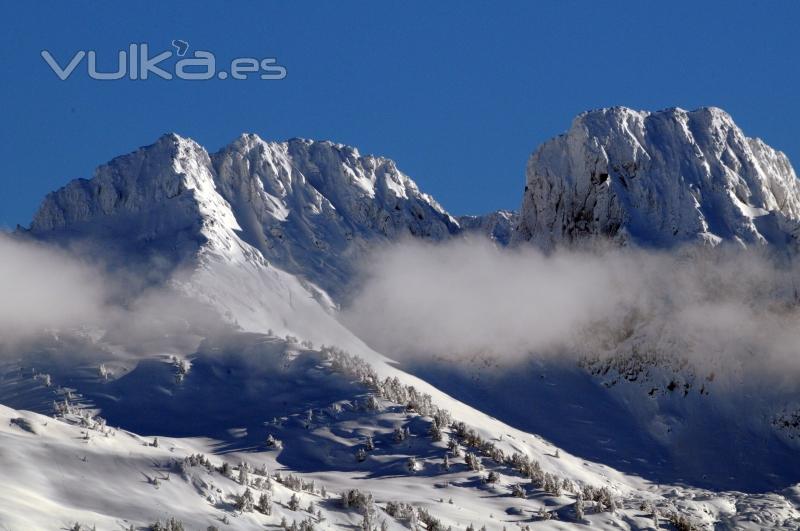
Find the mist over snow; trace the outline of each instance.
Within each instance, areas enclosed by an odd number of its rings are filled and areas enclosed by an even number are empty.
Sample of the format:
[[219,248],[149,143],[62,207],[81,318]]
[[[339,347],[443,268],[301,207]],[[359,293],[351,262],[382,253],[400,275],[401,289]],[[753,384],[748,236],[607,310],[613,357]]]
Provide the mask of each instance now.
[[76,326],[86,322],[96,322],[102,316],[106,290],[102,276],[72,258],[66,253],[43,245],[22,241],[0,233],[0,324],[0,336],[6,341],[13,337],[22,337],[49,328]]
[[[34,341],[43,334],[61,334],[80,330],[100,333],[107,342],[119,345],[132,354],[145,354],[161,350],[194,349],[201,329],[204,335],[211,335],[225,326],[212,309],[183,295],[169,283],[152,283],[147,280],[148,272],[138,267],[110,271],[102,263],[83,260],[82,256],[98,256],[84,245],[69,250],[9,235],[0,234],[0,350],[8,346],[11,353],[22,342]],[[179,278],[184,272],[177,271],[174,278]]]
[[796,328],[798,312],[794,307],[797,270],[755,251],[727,248],[708,249],[688,248],[672,252],[610,247],[542,253],[531,247],[502,248],[483,240],[459,240],[438,244],[410,241],[381,248],[367,260],[362,283],[343,312],[343,321],[375,348],[399,359],[433,356],[470,356],[481,354],[512,361],[534,354],[568,359],[588,355],[612,355],[625,350],[634,338],[640,341],[634,345],[686,359],[700,369],[712,371],[723,367],[735,375],[750,371],[783,378],[800,370],[800,357],[796,356],[800,335]]

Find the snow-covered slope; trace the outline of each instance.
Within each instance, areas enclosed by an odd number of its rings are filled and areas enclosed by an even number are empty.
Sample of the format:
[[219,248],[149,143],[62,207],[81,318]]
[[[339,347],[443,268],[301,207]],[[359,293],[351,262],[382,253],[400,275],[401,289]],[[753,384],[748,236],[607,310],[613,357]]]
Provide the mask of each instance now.
[[703,108],[689,112],[677,108],[656,112],[635,111],[621,106],[582,113],[576,118],[568,132],[545,143],[529,159],[517,241],[532,241],[546,249],[595,236],[602,236],[643,245],[661,247],[700,241],[712,244],[729,241],[745,245],[770,243],[782,246],[796,243],[800,213],[800,191],[795,173],[785,155],[771,148],[759,139],[747,138],[728,114],[718,108]]
[[[24,368],[3,367],[2,402],[54,403],[53,417],[0,406],[0,474],[5,486],[0,492],[0,525],[10,529],[72,528],[74,522],[99,529],[145,529],[158,520],[178,519],[189,529],[256,529],[305,520],[317,529],[338,529],[361,525],[368,507],[376,527],[384,520],[388,529],[412,529],[417,521],[427,529],[464,528],[471,523],[495,531],[512,526],[569,529],[580,523],[600,529],[644,529],[654,525],[654,512],[662,525],[684,518],[696,526],[748,529],[771,528],[794,529],[800,520],[795,490],[754,496],[733,492],[718,493],[677,486],[658,486],[571,455],[530,434],[516,430],[435,392],[430,396],[390,378],[379,384],[367,366],[347,354],[261,335],[235,334],[205,344],[187,359],[153,358],[128,366],[116,357],[101,365],[50,362],[47,354],[32,356]],[[241,497],[249,487],[255,502],[265,495],[270,498],[271,515],[242,505]],[[374,497],[365,508],[356,492]],[[340,501],[354,488],[349,507]],[[55,356],[82,356],[64,349]],[[454,406],[448,413],[436,408],[443,404]],[[117,426],[138,428],[142,436]],[[583,516],[576,512],[576,503],[584,505]],[[300,499],[299,507],[292,506],[292,495]]]

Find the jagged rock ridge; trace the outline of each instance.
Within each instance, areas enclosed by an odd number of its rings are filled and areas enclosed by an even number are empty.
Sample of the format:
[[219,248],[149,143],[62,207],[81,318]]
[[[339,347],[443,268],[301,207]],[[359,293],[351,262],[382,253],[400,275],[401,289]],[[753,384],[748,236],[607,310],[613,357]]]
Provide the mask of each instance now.
[[334,143],[295,139],[284,142],[267,142],[252,134],[244,135],[212,156],[195,142],[173,134],[163,136],[154,144],[115,159],[97,169],[92,180],[79,179],[48,195],[34,218],[30,231],[36,234],[92,232],[92,236],[136,242],[150,250],[169,251],[177,263],[198,251],[258,259],[258,252],[284,270],[311,280],[335,295],[348,280],[366,243],[409,236],[440,240],[460,232],[459,223],[387,158],[360,155],[357,149]]

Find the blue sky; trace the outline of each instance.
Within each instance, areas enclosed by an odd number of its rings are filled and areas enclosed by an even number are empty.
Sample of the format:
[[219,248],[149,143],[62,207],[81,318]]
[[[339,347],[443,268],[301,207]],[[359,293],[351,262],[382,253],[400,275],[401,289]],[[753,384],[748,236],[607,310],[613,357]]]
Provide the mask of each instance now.
[[[756,2],[598,2],[561,0],[516,2],[430,1],[380,2],[186,2],[126,4],[113,2],[3,2],[1,10],[0,129],[0,226],[27,225],[43,195],[75,177],[89,177],[95,166],[173,131],[193,138],[214,151],[246,130],[277,141],[293,137],[329,139],[357,146],[362,152],[388,156],[454,214],[519,207],[527,157],[539,143],[567,129],[575,114],[587,109],[615,105],[647,109],[717,105],[729,111],[748,135],[760,137],[800,161],[797,24],[800,20],[800,1]],[[147,42],[152,51],[171,50],[171,39],[188,40],[191,50],[213,51],[219,64],[236,57],[274,57],[289,71],[285,80],[133,81],[96,81],[86,76],[86,58],[67,81],[60,81],[39,55],[47,49],[63,64],[78,50],[95,50],[101,67],[116,65],[116,54],[132,43]]]

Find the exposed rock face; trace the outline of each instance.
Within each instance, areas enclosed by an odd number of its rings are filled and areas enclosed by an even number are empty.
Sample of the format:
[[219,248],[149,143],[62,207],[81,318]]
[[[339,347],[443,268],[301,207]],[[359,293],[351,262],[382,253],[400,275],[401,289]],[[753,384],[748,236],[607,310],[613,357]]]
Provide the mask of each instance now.
[[504,246],[509,244],[518,223],[518,216],[516,212],[504,210],[499,210],[488,214],[475,216],[471,215],[459,216],[458,221],[462,229],[465,234],[474,234],[484,236],[500,245]]
[[785,155],[771,148],[758,139],[747,138],[724,110],[704,108],[689,112],[679,109],[670,109],[653,113],[617,107],[583,113],[576,118],[568,132],[545,143],[534,152],[528,161],[525,191],[515,241],[531,241],[548,250],[559,243],[570,243],[597,236],[648,246],[669,247],[683,243],[700,241],[712,244],[729,241],[744,245],[771,243],[778,245],[795,243],[800,212],[800,191],[795,173]]

